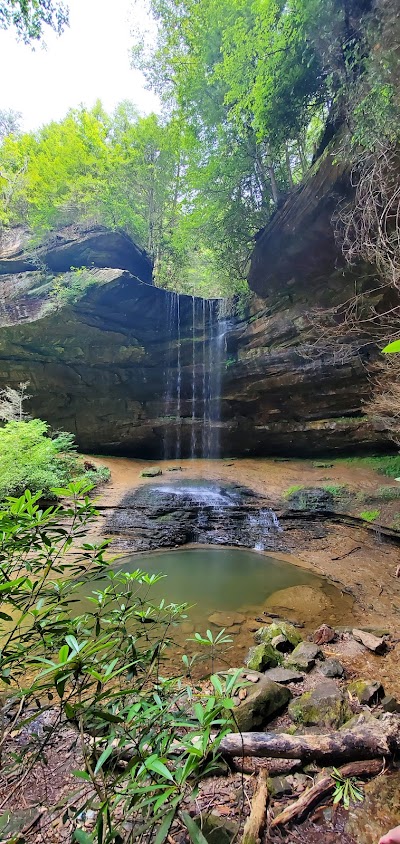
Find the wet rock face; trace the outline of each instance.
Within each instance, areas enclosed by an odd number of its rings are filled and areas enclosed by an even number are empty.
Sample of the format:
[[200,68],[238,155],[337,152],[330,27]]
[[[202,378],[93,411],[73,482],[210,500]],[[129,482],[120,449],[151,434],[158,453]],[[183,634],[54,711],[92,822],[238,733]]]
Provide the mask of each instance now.
[[189,543],[229,545],[253,548],[257,545],[265,549],[279,549],[281,531],[275,514],[249,490],[233,485],[224,487],[212,483],[190,481],[184,482],[147,484],[134,490],[123,498],[118,508],[110,512],[105,527],[107,533],[118,534],[127,539],[132,550],[149,550],[162,547],[172,547]]

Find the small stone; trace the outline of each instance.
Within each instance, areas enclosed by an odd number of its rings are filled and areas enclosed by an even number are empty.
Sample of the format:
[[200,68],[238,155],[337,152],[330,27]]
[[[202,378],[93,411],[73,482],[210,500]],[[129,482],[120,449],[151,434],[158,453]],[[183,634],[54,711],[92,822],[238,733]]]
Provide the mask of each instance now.
[[372,634],[358,629],[352,629],[352,634],[355,640],[363,644],[366,648],[372,652],[377,654],[381,654],[385,652],[387,648],[385,641],[381,638],[379,638]]
[[286,684],[292,682],[299,682],[303,680],[303,676],[302,674],[290,669],[278,666],[278,667],[267,670],[264,674],[267,678],[274,681],[282,684]]
[[162,470],[161,468],[156,466],[157,467],[149,467],[143,470],[140,474],[141,477],[147,478],[151,478],[156,477],[162,475]]
[[381,705],[384,711],[391,713],[400,713],[400,704],[397,699],[390,695],[386,695],[381,701]]
[[351,695],[357,697],[360,704],[370,704],[377,703],[384,695],[384,690],[380,681],[374,681],[364,680],[356,680],[350,683],[347,688]]
[[335,630],[327,625],[323,623],[315,632],[313,638],[314,643],[318,645],[326,644],[334,641],[336,634]]
[[259,676],[256,674],[246,674],[245,677],[246,680],[250,682],[255,683],[259,682]]
[[235,625],[239,625],[245,620],[245,616],[243,614],[236,612],[216,612],[208,617],[208,621],[216,626],[227,628],[231,627]]
[[343,665],[337,660],[333,658],[328,658],[327,660],[319,664],[318,667],[319,671],[325,676],[329,678],[342,677],[345,673]]
[[276,666],[280,663],[281,657],[271,644],[264,643],[251,648],[247,657],[246,663],[247,667],[255,671],[262,672],[268,669]]
[[241,688],[238,693],[239,700],[245,700],[247,697],[247,691],[245,688]]
[[315,643],[303,642],[298,645],[286,660],[285,664],[287,668],[291,667],[299,671],[308,672],[314,667],[316,658],[323,658],[323,655],[320,649]]
[[279,797],[284,795],[292,793],[293,788],[292,785],[289,781],[289,777],[279,776],[275,776],[277,777],[268,778],[267,784],[268,788],[268,793],[275,797]]

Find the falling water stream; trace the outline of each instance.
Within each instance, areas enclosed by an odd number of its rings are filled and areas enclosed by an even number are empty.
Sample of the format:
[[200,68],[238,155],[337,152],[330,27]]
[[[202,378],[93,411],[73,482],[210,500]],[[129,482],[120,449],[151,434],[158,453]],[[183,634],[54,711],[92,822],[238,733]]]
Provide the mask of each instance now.
[[[228,323],[225,300],[191,298],[191,341],[185,341],[182,319],[181,296],[170,292],[167,313],[167,323],[169,338],[169,353],[167,357],[165,372],[164,416],[166,421],[164,440],[164,459],[180,459],[184,453],[192,458],[217,458],[220,454],[221,396],[222,371],[224,367]],[[188,424],[191,431],[188,437]]]

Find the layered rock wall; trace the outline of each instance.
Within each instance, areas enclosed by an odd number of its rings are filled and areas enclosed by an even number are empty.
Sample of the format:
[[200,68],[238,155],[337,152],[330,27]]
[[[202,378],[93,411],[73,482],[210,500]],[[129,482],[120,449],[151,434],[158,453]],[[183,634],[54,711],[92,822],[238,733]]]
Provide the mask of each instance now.
[[[48,421],[55,428],[73,432],[81,450],[162,458],[167,437],[172,441],[179,436],[182,456],[190,454],[193,429],[204,425],[204,408],[199,400],[193,417],[193,377],[206,378],[205,368],[216,366],[209,352],[210,333],[207,318],[193,320],[193,297],[179,296],[179,325],[170,319],[173,293],[151,286],[151,261],[124,235],[99,228],[91,231],[65,231],[29,253],[26,233],[13,231],[3,237],[3,256],[0,260],[0,387],[30,381],[31,413]],[[297,210],[298,230],[281,227],[277,216],[256,244],[250,275],[251,285],[263,296],[254,296],[247,320],[230,319],[226,336],[226,354],[221,373],[221,401],[220,438],[222,454],[316,454],[327,451],[380,446],[386,442],[384,432],[376,430],[362,413],[362,405],[370,390],[366,362],[372,349],[357,342],[347,344],[346,350],[325,347],[313,338],[307,313],[313,305],[337,300],[351,279],[335,266],[333,254],[327,264],[327,247],[322,250],[323,263],[314,260],[312,278],[307,284],[306,253],[320,242],[320,207],[330,206],[323,190],[328,190],[328,181],[324,179],[307,228],[307,237],[300,243],[301,209]],[[85,267],[85,288],[76,296],[62,295],[63,274],[72,268]],[[291,208],[285,205],[280,213],[288,222]],[[289,278],[291,262],[301,269]],[[274,247],[276,231],[281,232],[279,249]],[[286,235],[293,256],[286,257]],[[311,203],[309,186],[302,194]],[[166,390],[170,390],[170,402],[166,403]]]

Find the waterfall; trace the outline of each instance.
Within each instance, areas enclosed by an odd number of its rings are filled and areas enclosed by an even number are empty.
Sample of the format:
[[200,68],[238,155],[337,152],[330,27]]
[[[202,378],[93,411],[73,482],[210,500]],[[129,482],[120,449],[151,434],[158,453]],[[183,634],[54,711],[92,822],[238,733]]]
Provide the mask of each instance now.
[[181,397],[182,377],[181,354],[181,323],[180,300],[179,294],[174,294],[176,298],[177,330],[177,389],[176,412],[176,439],[175,458],[180,460],[181,454],[181,427],[182,423],[181,412]]
[[194,296],[192,296],[192,383],[191,406],[191,446],[190,455],[192,459],[196,456],[197,437],[196,434],[196,300]]
[[[222,371],[224,367],[226,335],[228,324],[224,300],[182,297],[178,294],[170,292],[168,296],[167,325],[170,347],[166,357],[164,376],[165,389],[164,402],[165,431],[164,438],[164,459],[180,459],[183,452],[192,457],[217,458],[220,452],[221,398]],[[184,334],[189,329],[190,335]]]
[[260,509],[258,513],[252,513],[247,516],[248,531],[252,546],[255,550],[264,551],[268,543],[267,540],[271,532],[282,531],[279,521],[275,513],[269,509]]
[[165,393],[164,398],[164,416],[165,420],[164,439],[164,459],[171,458],[171,435],[169,423],[173,413],[175,386],[174,369],[170,360],[171,348],[173,343],[176,318],[175,311],[176,297],[176,293],[169,293],[167,301],[167,330],[169,341],[169,354],[166,352],[166,358],[164,372]]

